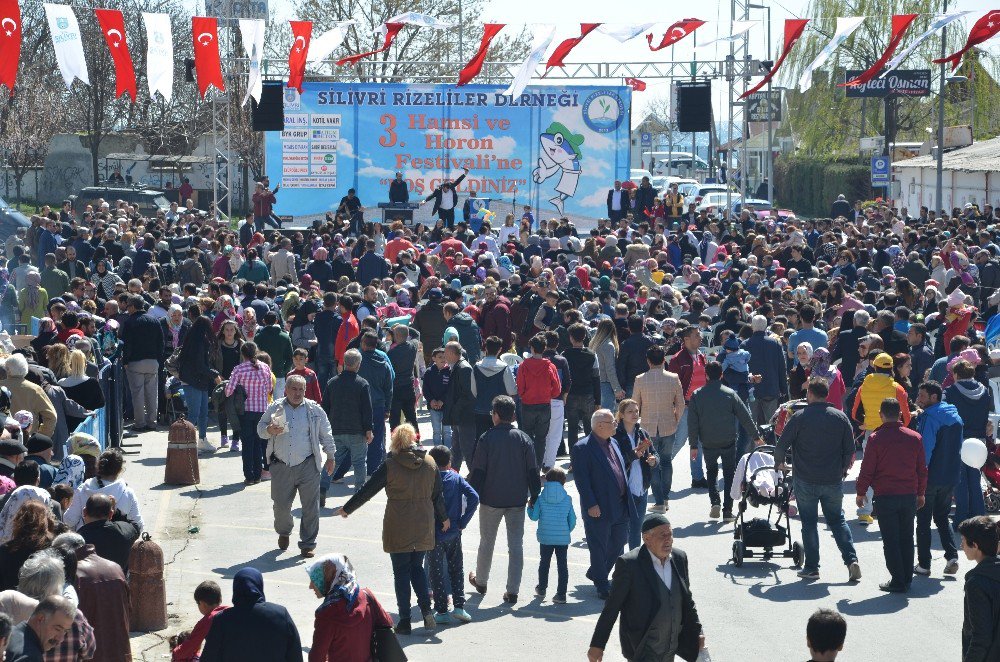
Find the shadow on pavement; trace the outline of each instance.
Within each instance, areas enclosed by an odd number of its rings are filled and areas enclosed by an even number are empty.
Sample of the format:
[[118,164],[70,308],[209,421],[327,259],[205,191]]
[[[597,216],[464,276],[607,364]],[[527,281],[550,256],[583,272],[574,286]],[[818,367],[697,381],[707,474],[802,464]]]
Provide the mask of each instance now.
[[829,584],[821,581],[808,582],[800,581],[793,581],[785,583],[780,582],[771,586],[759,584],[750,587],[749,594],[755,597],[759,597],[774,602],[809,601],[813,601],[825,598],[830,595]]
[[907,594],[894,594],[886,593],[875,597],[855,602],[845,599],[837,601],[837,609],[843,614],[853,616],[896,613],[908,607],[908,599]]
[[[248,567],[254,567],[263,574],[300,565],[308,561],[298,555],[298,549],[293,538],[288,550],[283,551],[276,548],[268,551],[253,559],[242,562],[238,562],[231,566],[213,568],[212,572],[217,573],[228,579],[233,577],[238,570]],[[274,537],[275,545],[277,542],[277,533]],[[284,558],[277,558],[284,554]]]
[[247,486],[242,482],[216,486],[211,488],[191,489],[180,494],[182,496],[193,498],[208,498],[226,496],[244,491]]
[[720,520],[715,521],[697,522],[683,526],[678,526],[673,529],[675,539],[681,540],[686,537],[699,537],[717,535],[721,533],[732,533],[731,524],[725,524]]

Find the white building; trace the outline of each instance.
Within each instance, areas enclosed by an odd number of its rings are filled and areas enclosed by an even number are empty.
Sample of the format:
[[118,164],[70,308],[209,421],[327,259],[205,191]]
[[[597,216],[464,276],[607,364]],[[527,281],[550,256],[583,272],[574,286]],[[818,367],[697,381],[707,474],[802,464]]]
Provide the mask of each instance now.
[[[1000,136],[943,154],[942,205],[947,210],[969,203],[977,204],[980,208],[985,204],[1000,205]],[[933,209],[936,203],[936,155],[931,154],[906,160],[893,164],[894,179],[899,182],[899,196],[895,201],[899,207],[907,207],[910,214],[914,216],[922,205]]]

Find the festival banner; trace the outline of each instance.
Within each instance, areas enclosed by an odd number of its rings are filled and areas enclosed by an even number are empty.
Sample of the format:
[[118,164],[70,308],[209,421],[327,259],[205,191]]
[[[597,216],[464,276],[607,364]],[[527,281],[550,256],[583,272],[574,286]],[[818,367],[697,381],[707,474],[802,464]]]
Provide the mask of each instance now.
[[173,74],[173,54],[172,35],[169,15],[161,13],[141,13],[147,34],[147,79],[151,98],[158,91],[164,99],[169,102],[172,96]]
[[829,58],[853,33],[864,22],[865,16],[856,17],[841,17],[836,19],[836,27],[834,36],[803,71],[798,83],[799,92],[803,93],[811,87],[813,72],[823,66]]
[[458,89],[450,85],[305,82],[302,95],[292,88],[284,89],[285,131],[265,133],[266,172],[274,184],[281,184],[278,213],[304,216],[335,210],[348,188],[355,188],[370,217],[377,203],[388,201],[388,184],[399,170],[409,184],[411,202],[423,199],[446,178],[455,178],[465,166],[471,171],[458,189],[463,199],[472,189],[485,198],[517,199],[518,204],[529,204],[547,215],[571,214],[589,218],[605,216],[608,182],[629,177],[631,89],[619,86],[529,86],[517,97],[505,96],[503,85],[471,85]]
[[579,36],[566,39],[559,44],[550,56],[546,65],[546,69],[557,66],[561,67],[564,66],[564,60],[575,47],[588,35],[596,29],[601,26],[601,23],[581,23],[581,31]]
[[193,50],[197,77],[197,84],[201,98],[203,98],[209,86],[213,85],[220,91],[225,91],[218,40],[218,26],[217,19],[213,17],[202,17],[194,16],[192,20]]
[[57,63],[67,88],[71,88],[74,79],[78,78],[82,82],[89,85],[89,80],[87,68],[78,21],[70,5],[60,5],[45,3],[44,8],[50,30]]
[[246,104],[252,96],[258,104],[260,103],[263,81],[261,70],[261,61],[263,54],[265,31],[265,21],[260,19],[239,19],[239,28],[244,49],[249,59],[247,92],[242,105]]
[[115,67],[116,87],[116,99],[127,93],[134,103],[137,96],[137,84],[134,66],[125,36],[124,18],[121,11],[110,9],[96,9],[95,14],[107,44]]
[[312,23],[308,21],[289,21],[293,36],[293,43],[290,49],[288,60],[289,69],[288,86],[295,88],[300,92],[302,91],[302,83],[309,49],[312,30]]
[[12,97],[14,92],[21,48],[22,33],[21,28],[21,15],[18,0],[0,0],[0,83],[7,86]]

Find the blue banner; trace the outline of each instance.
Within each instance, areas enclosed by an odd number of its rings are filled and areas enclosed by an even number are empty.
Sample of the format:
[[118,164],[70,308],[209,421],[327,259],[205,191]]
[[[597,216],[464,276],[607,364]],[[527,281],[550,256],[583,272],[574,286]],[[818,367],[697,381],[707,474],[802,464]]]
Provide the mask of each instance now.
[[295,89],[284,89],[285,131],[265,134],[266,170],[272,185],[282,185],[274,212],[284,215],[309,215],[335,211],[349,188],[354,188],[366,209],[388,201],[388,187],[396,172],[401,172],[409,187],[411,202],[420,202],[444,181],[457,179],[464,166],[471,171],[459,187],[460,205],[470,190],[489,198],[509,200],[515,198],[547,215],[565,213],[591,217],[606,216],[606,194],[615,179],[628,180],[630,139],[630,87],[529,87],[517,99],[503,95],[503,86],[470,85],[459,88],[446,85],[332,83],[308,82],[301,96]]

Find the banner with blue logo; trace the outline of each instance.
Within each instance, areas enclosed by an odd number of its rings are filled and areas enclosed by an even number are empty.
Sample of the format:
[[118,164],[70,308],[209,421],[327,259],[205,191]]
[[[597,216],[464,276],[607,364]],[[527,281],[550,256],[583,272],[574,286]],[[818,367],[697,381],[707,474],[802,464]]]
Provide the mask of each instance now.
[[589,217],[605,216],[607,192],[615,179],[629,179],[630,88],[626,87],[530,86],[517,98],[502,95],[504,86],[470,85],[459,88],[447,85],[332,83],[306,82],[302,94],[286,87],[284,95],[285,131],[265,134],[266,170],[272,185],[281,184],[276,213],[297,216],[335,211],[349,188],[354,188],[366,209],[388,200],[388,185],[398,171],[409,184],[410,202],[419,202],[443,182],[458,178],[464,166],[471,170],[458,189],[462,202],[470,190],[485,198],[512,200],[531,206],[544,215],[571,214]]

